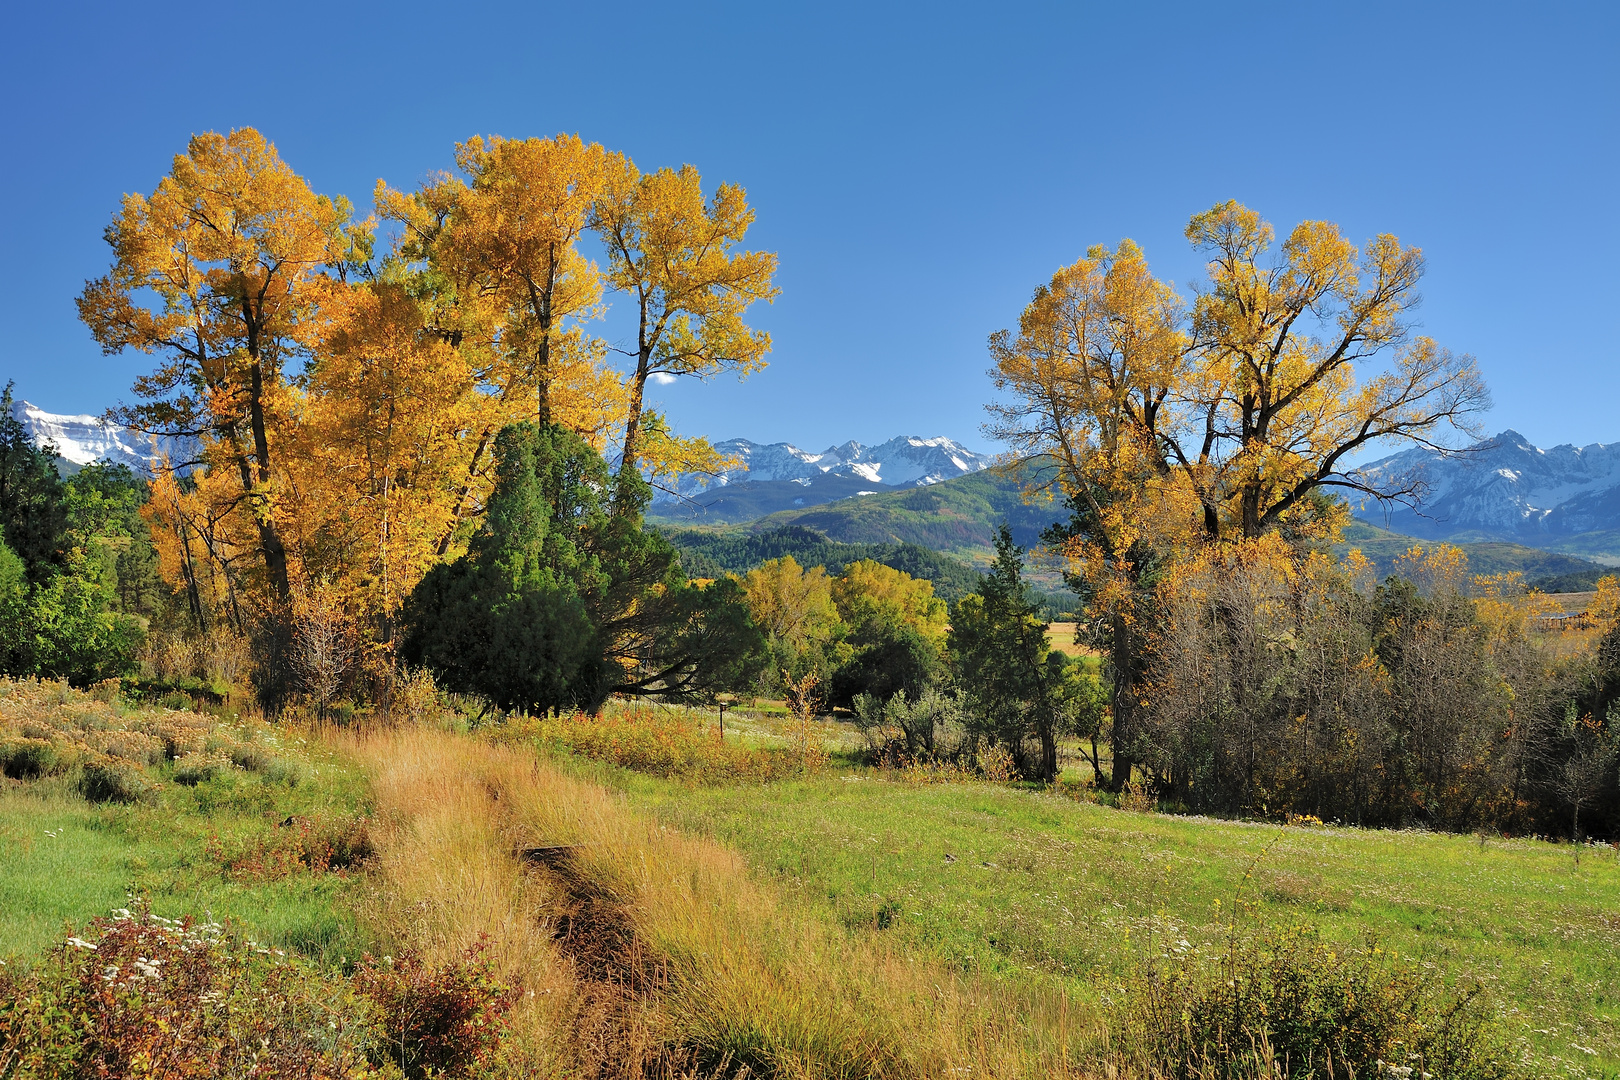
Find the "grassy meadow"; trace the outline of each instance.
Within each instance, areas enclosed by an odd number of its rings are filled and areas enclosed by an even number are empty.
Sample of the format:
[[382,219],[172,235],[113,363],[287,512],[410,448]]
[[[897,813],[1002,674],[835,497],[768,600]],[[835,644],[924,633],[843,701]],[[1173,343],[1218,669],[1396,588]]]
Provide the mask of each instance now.
[[[58,690],[18,710],[13,689],[0,815],[0,952],[24,967],[63,932],[146,894],[159,915],[208,914],[339,975],[363,952],[408,952],[448,966],[479,940],[496,978],[515,989],[496,1076],[728,1075],[874,1077],[1153,1075],[1151,1069],[1109,1065],[1120,1014],[1154,959],[1222,952],[1232,929],[1315,927],[1330,955],[1377,947],[1381,961],[1437,989],[1482,984],[1521,1075],[1620,1076],[1620,859],[1616,850],[1497,838],[1221,821],[1115,809],[1055,791],[853,766],[858,737],[846,724],[817,720],[809,759],[793,720],[769,709],[728,713],[723,743],[710,714],[618,709],[592,729],[571,720],[499,725],[471,734],[453,722],[389,729],[312,730],[138,707]],[[85,798],[84,775],[121,747],[127,768],[153,731],[168,732],[170,753],[141,757],[126,800]],[[19,762],[58,762],[31,774]]]
[[1424,833],[1288,827],[1129,812],[1013,787],[983,784],[910,784],[860,772],[762,787],[690,787],[583,764],[575,767],[624,791],[629,801],[676,829],[714,837],[744,854],[754,872],[849,934],[891,938],[903,951],[964,971],[1060,986],[1080,1001],[1098,1005],[1142,955],[1181,943],[1218,948],[1237,905],[1240,921],[1315,925],[1330,939],[1352,945],[1368,937],[1441,979],[1477,974],[1494,987],[1519,1033],[1542,1057],[1587,1067],[1620,1065],[1620,860],[1615,849]]
[[[334,842],[339,863],[359,855],[346,848],[366,841],[355,832],[367,811],[367,785],[356,767],[316,737],[234,717],[127,705],[65,690],[59,683],[0,683],[0,750],[7,775],[0,782],[0,955],[34,953],[60,937],[64,923],[79,927],[143,894],[161,916],[197,915],[235,921],[248,936],[322,960],[355,959],[367,944],[348,899],[361,878],[344,872],[309,873],[311,861],[332,871]],[[127,786],[95,800],[84,797],[84,777],[99,769]],[[159,734],[164,733],[181,756],[168,760]]]

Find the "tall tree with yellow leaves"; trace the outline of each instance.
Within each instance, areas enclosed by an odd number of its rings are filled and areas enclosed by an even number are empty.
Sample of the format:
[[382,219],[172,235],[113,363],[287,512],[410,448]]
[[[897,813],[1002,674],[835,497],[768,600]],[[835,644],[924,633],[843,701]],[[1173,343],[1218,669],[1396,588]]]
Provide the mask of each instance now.
[[295,431],[283,461],[289,522],[304,579],[326,583],[327,602],[338,602],[367,621],[363,629],[381,643],[391,641],[393,616],[410,591],[439,557],[439,540],[451,528],[480,422],[480,401],[466,357],[426,325],[424,309],[403,282],[378,280],[342,290],[329,300],[315,358],[299,389]]
[[[1170,285],[1152,279],[1140,250],[1127,241],[1115,252],[1097,248],[1037,292],[1014,337],[1006,331],[992,336],[993,380],[1011,399],[991,407],[990,433],[1010,443],[1024,462],[1056,462],[1056,481],[1075,512],[1071,523],[1048,536],[1069,555],[1071,576],[1109,640],[1115,688],[1116,787],[1128,778],[1133,691],[1145,643],[1140,625],[1144,566],[1200,545],[1282,532],[1319,539],[1334,536],[1342,513],[1325,492],[1336,488],[1379,499],[1410,498],[1422,490],[1408,478],[1369,476],[1347,463],[1365,447],[1390,440],[1436,446],[1446,428],[1470,430],[1470,417],[1489,403],[1474,361],[1412,334],[1411,316],[1423,267],[1422,254],[1385,234],[1360,251],[1327,222],[1305,222],[1294,230],[1275,260],[1267,261],[1274,233],[1253,211],[1229,201],[1191,219],[1188,239],[1210,254],[1210,286],[1196,297],[1189,319]],[[1385,370],[1359,382],[1356,364],[1383,361]]]
[[708,378],[723,371],[736,371],[740,378],[763,367],[771,342],[769,334],[750,329],[742,320],[748,306],[756,300],[772,301],[779,291],[771,282],[778,263],[774,253],[737,251],[755,217],[740,186],[720,184],[710,201],[704,199],[699,172],[690,165],[643,175],[626,157],[610,155],[605,181],[591,220],[608,251],[607,279],[613,287],[627,294],[636,306],[637,333],[628,382],[627,414],[623,431],[621,469],[639,469],[645,452],[643,421],[645,384],[655,374]]
[[597,314],[602,282],[596,267],[578,251],[578,241],[603,182],[605,151],[572,135],[548,139],[473,138],[455,148],[462,176],[440,175],[409,196],[377,183],[378,215],[402,228],[394,254],[398,271],[413,276],[413,293],[424,306],[425,326],[464,356],[480,390],[480,417],[455,510],[438,542],[439,555],[448,554],[459,522],[478,507],[489,486],[493,438],[502,427],[528,416],[567,427],[600,451],[623,424],[625,396],[621,380],[606,362],[604,343],[585,334],[584,323]]
[[501,313],[501,347],[519,371],[512,376],[534,386],[538,423],[552,423],[553,358],[560,345],[576,355],[583,348],[577,331],[564,338],[567,320],[589,314],[602,296],[598,270],[576,247],[603,182],[606,153],[599,144],[586,144],[576,135],[559,135],[550,139],[513,140],[475,137],[456,147],[457,164],[470,180],[458,194],[436,251],[439,264],[454,264],[458,278],[468,281]]
[[1021,317],[1017,336],[1005,330],[991,336],[992,380],[1009,398],[990,407],[993,420],[986,430],[1010,446],[1026,467],[1032,498],[1049,497],[1054,486],[1074,513],[1070,524],[1051,530],[1046,539],[1066,556],[1069,583],[1083,598],[1099,644],[1107,649],[1114,694],[1114,764],[1111,780],[1116,790],[1129,779],[1147,629],[1143,608],[1152,602],[1145,576],[1158,550],[1183,540],[1188,529],[1189,492],[1207,480],[1208,466],[1196,461],[1176,471],[1163,451],[1167,434],[1177,431],[1176,392],[1188,381],[1186,337],[1181,327],[1183,308],[1172,287],[1153,278],[1140,247],[1126,240],[1113,251],[1099,245],[1040,287]]
[[[218,497],[242,530],[253,533],[268,600],[280,604],[290,597],[288,555],[278,519],[274,473],[277,430],[287,406],[285,367],[307,350],[311,316],[331,270],[366,244],[365,232],[350,228],[346,205],[315,194],[259,132],[247,127],[224,135],[208,133],[194,137],[151,196],[129,195],[105,235],[114,252],[110,274],[87,283],[78,301],[79,313],[107,354],[133,349],[161,357],[156,371],[136,379],[134,390],[143,403],[115,410],[115,418],[141,432],[199,439]],[[226,475],[234,477],[234,490],[217,490]]]
[[[1197,297],[1191,314],[1195,377],[1181,393],[1202,423],[1202,435],[1221,474],[1213,486],[1222,512],[1207,522],[1212,539],[1230,532],[1250,539],[1280,527],[1309,527],[1313,497],[1330,488],[1380,500],[1410,499],[1423,493],[1415,477],[1372,477],[1349,464],[1359,451],[1390,440],[1437,448],[1448,429],[1475,433],[1473,416],[1489,407],[1489,396],[1475,361],[1412,332],[1424,262],[1421,251],[1383,233],[1358,250],[1331,222],[1307,221],[1293,229],[1276,259],[1267,261],[1275,232],[1258,214],[1234,201],[1193,216],[1185,233],[1196,248],[1209,254],[1210,287]],[[1385,369],[1361,382],[1356,367],[1381,362]],[[1178,460],[1188,460],[1181,441],[1169,440],[1166,450]]]

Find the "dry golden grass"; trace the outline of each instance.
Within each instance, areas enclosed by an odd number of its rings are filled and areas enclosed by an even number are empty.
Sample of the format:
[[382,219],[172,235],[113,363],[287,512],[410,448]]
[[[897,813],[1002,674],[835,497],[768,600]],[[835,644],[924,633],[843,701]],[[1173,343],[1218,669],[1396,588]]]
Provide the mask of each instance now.
[[1093,656],[1100,655],[1097,651],[1075,642],[1076,622],[1054,622],[1049,624],[1047,632],[1048,645],[1052,650],[1072,657]]
[[484,934],[500,974],[524,990],[513,1033],[511,1075],[626,1076],[726,1073],[746,1065],[752,1075],[807,1077],[1053,1076],[1069,1072],[1080,1049],[1097,1039],[1095,1018],[1073,1012],[1062,994],[975,982],[851,939],[785,906],[752,878],[738,855],[712,842],[663,829],[597,786],[564,775],[524,750],[422,727],[344,737],[372,775],[378,812],[379,886],[373,913],[381,931],[435,959],[448,959]]

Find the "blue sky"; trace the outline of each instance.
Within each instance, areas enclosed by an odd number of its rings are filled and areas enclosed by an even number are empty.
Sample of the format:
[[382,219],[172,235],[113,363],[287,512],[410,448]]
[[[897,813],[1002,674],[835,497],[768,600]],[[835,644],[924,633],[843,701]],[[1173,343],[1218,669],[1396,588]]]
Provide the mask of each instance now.
[[73,313],[74,295],[108,264],[101,233],[124,191],[150,191],[192,132],[258,126],[317,190],[366,202],[378,176],[405,188],[450,163],[453,142],[479,132],[518,137],[570,131],[628,153],[645,168],[692,162],[708,180],[743,184],[759,213],[752,244],[781,254],[780,299],[754,316],[777,342],[769,369],[750,378],[656,389],[679,431],[822,447],[845,440],[946,433],[981,449],[987,334],[1014,323],[1032,288],[1093,243],[1136,238],[1161,274],[1189,286],[1201,272],[1181,233],[1189,214],[1231,197],[1260,210],[1283,231],[1305,217],[1333,219],[1358,240],[1386,230],[1424,248],[1430,264],[1420,316],[1429,335],[1478,357],[1496,398],[1491,430],[1512,426],[1539,444],[1620,440],[1616,334],[1620,4],[765,4],[13,5],[0,75],[0,198],[0,377],[16,379],[18,394],[55,412],[98,412],[125,394],[146,357],[103,357]]

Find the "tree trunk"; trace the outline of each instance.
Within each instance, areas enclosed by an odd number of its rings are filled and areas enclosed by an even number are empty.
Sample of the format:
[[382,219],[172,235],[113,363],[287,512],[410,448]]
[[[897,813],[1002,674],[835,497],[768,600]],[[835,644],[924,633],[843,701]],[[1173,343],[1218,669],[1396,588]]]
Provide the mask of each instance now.
[[[257,334],[249,323],[250,377],[249,418],[257,467],[257,485],[262,491],[271,481],[271,466],[263,401],[264,385],[262,361],[258,357]],[[261,506],[255,515],[260,539],[261,552],[277,600],[284,603],[291,597],[286,550],[267,508]],[[255,500],[256,504],[266,501],[268,497],[262,494]]]
[[1128,747],[1134,735],[1135,707],[1134,675],[1137,661],[1134,638],[1125,619],[1115,615],[1110,657],[1114,675],[1112,748],[1111,772],[1107,785],[1108,791],[1119,793],[1128,782],[1135,764]]
[[[627,416],[620,471],[620,478],[627,477],[634,470],[638,468],[640,424],[645,383],[647,376],[648,357],[643,356],[638,365],[638,371],[632,379],[631,392]],[[615,511],[620,513],[623,504],[616,499]]]

